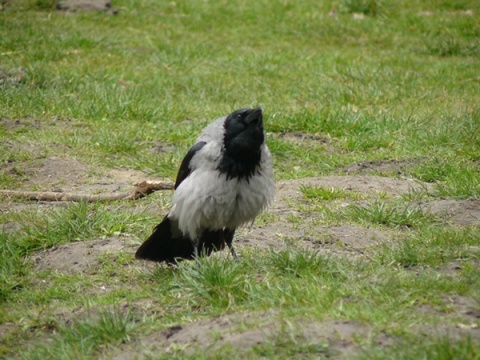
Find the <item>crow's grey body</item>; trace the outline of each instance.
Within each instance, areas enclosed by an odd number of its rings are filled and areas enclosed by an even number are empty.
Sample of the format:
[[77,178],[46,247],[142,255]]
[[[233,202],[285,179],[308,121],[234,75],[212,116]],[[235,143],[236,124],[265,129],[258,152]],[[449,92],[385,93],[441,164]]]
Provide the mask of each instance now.
[[171,210],[147,241],[138,249],[136,257],[151,260],[172,262],[177,258],[192,258],[203,250],[208,254],[212,251],[222,249],[226,243],[236,257],[232,244],[233,236],[236,228],[254,220],[257,215],[274,199],[274,183],[272,157],[264,141],[262,110],[258,108],[237,110],[228,116],[217,119],[204,129],[202,133],[183,161],[176,181]]

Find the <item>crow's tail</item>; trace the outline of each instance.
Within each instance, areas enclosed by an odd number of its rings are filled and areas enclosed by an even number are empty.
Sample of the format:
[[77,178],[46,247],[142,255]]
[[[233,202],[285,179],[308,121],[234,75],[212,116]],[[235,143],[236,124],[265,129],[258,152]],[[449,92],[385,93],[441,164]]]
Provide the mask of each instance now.
[[[172,222],[166,215],[161,223],[155,227],[154,231],[151,235],[138,249],[135,254],[135,258],[160,262],[165,261],[168,263],[173,263],[177,260],[182,259],[193,259],[194,255],[194,248],[191,240],[187,237],[183,236],[174,238],[172,235]],[[224,230],[205,230],[202,234],[199,240],[199,254],[209,255],[214,251],[223,249],[225,245]]]
[[172,226],[171,221],[166,215],[161,223],[156,226],[153,232],[150,236],[138,249],[135,254],[135,258],[160,262],[165,261],[169,263],[174,263],[176,258],[187,258],[192,257],[193,251],[193,247],[189,239],[185,237],[175,238],[172,237]]

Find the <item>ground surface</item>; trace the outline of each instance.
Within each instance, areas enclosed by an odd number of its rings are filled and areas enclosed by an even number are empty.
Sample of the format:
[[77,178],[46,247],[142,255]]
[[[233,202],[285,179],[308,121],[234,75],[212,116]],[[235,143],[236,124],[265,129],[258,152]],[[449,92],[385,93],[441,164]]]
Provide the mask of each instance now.
[[267,142],[273,156],[278,191],[275,203],[249,227],[239,230],[234,241],[241,259],[235,263],[227,251],[173,267],[135,261],[133,254],[169,208],[172,191],[159,191],[139,200],[84,203],[33,201],[0,195],[0,356],[30,360],[57,359],[251,358],[460,359],[480,359],[480,110],[479,106],[480,6],[477,0],[404,2],[399,0],[255,1],[0,0],[0,190],[97,195],[128,193],[137,181],[174,179],[183,156],[208,121],[242,107],[264,107]]
[[[278,182],[276,201],[267,212],[275,218],[264,225],[256,225],[241,230],[236,237],[236,243],[240,253],[257,248],[281,250],[292,244],[325,254],[347,258],[362,257],[368,260],[369,255],[378,245],[394,241],[397,232],[351,224],[327,225],[318,222],[312,214],[298,211],[298,204],[305,201],[300,187],[322,187],[342,189],[359,193],[363,199],[379,197],[396,198],[414,191],[432,188],[431,184],[410,180],[367,175],[375,172],[377,167],[396,167],[402,164],[375,162],[365,166],[361,164],[352,165],[348,169],[361,169],[357,175],[330,176]],[[394,341],[384,334],[374,334],[367,325],[352,321],[320,321],[296,320],[292,322],[283,318],[275,311],[257,313],[242,312],[184,324],[180,324],[150,334],[112,354],[115,359],[134,359],[140,350],[154,353],[167,349],[176,348],[187,349],[187,354],[195,350],[217,349],[221,346],[228,346],[242,351],[266,343],[274,343],[285,336],[285,331],[297,341],[312,345],[328,347],[330,352],[342,357],[358,353],[357,337],[370,334],[377,345],[387,345]],[[3,171],[19,175],[18,190],[54,191],[87,194],[129,191],[134,183],[144,180],[155,180],[140,172],[127,169],[99,169],[71,158],[58,156],[5,165]],[[68,274],[96,274],[102,266],[102,258],[106,255],[133,254],[140,243],[128,237],[112,236],[65,244],[34,253],[31,258],[39,272],[44,270]],[[455,296],[448,299],[452,309],[451,316],[459,316],[465,320],[453,327],[419,328],[419,333],[425,336],[432,334],[455,336],[469,334],[480,341],[480,330],[474,325],[480,314],[474,300],[467,297]],[[439,216],[458,226],[477,224],[480,218],[480,200],[443,200],[418,201],[423,209]],[[0,212],[20,212],[29,209],[48,212],[51,208],[66,206],[61,202],[16,202],[4,199],[0,203]],[[142,301],[132,304],[124,303],[125,307],[148,313],[157,311],[155,301]],[[139,200],[131,210],[158,213],[159,220],[165,211],[151,205],[142,205],[143,200]],[[85,315],[85,310],[76,308],[69,313],[61,312],[57,316],[69,318],[78,318]],[[143,271],[150,271],[156,266],[135,261],[127,265]],[[454,275],[459,269],[460,264],[452,264],[438,270],[444,273]],[[98,294],[103,294],[119,284],[106,284],[95,287]],[[5,230],[18,228],[19,224],[7,223],[2,225]],[[293,223],[286,218],[290,216],[300,217],[303,221]],[[425,312],[436,312],[433,308],[426,306]],[[2,331],[8,331],[8,325],[4,325]]]

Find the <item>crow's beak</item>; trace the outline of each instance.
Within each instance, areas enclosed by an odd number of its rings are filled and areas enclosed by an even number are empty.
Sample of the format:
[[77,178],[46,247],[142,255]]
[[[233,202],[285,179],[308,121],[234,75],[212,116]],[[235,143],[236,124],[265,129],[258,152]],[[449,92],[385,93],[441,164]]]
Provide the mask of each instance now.
[[253,122],[255,122],[259,124],[262,122],[263,118],[263,110],[261,107],[257,107],[259,108],[252,109],[246,118],[246,122],[249,124]]

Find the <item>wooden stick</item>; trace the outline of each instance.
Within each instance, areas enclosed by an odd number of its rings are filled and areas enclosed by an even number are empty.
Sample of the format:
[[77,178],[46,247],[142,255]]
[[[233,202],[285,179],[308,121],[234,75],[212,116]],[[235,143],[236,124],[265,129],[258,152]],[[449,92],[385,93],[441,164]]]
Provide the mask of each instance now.
[[156,191],[173,189],[173,183],[164,181],[142,181],[144,182],[134,184],[134,189],[130,192],[115,194],[100,194],[96,195],[64,193],[62,192],[47,192],[4,190],[0,190],[0,196],[3,196],[13,198],[19,198],[38,201],[67,201],[78,202],[82,201],[91,202],[99,202],[119,200],[136,200],[144,197]]

